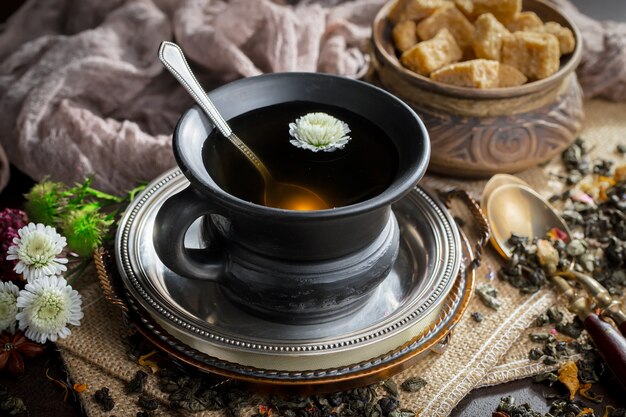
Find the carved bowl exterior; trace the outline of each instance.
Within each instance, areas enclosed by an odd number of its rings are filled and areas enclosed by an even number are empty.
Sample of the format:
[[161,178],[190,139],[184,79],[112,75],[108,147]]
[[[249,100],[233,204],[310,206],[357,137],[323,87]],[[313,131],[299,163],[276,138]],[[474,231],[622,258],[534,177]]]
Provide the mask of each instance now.
[[546,162],[570,145],[577,136],[581,128],[584,115],[583,110],[582,92],[574,71],[580,60],[582,48],[582,39],[579,31],[572,21],[548,4],[540,0],[523,0],[523,10],[534,11],[545,21],[555,21],[573,30],[577,45],[573,52],[562,57],[559,71],[547,78],[516,87],[479,90],[442,84],[408,70],[401,65],[395,53],[391,38],[391,25],[387,18],[388,13],[395,0],[385,5],[378,13],[373,24],[372,42],[373,60],[378,79],[384,88],[401,98],[417,112],[427,127],[431,141],[430,171],[450,176],[469,177],[487,177],[497,173],[513,173]]

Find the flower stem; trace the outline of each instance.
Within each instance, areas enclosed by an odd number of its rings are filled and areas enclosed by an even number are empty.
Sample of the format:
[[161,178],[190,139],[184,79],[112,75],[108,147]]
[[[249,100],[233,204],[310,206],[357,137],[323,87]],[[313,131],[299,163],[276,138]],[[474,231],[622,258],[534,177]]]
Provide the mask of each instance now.
[[125,199],[122,197],[118,197],[111,195],[90,187],[87,187],[84,189],[85,193],[100,199],[110,201],[116,202],[118,203],[123,201]]
[[91,258],[87,257],[82,260],[76,267],[69,270],[66,277],[66,281],[71,285],[75,284],[76,279],[78,279],[86,269],[91,262]]

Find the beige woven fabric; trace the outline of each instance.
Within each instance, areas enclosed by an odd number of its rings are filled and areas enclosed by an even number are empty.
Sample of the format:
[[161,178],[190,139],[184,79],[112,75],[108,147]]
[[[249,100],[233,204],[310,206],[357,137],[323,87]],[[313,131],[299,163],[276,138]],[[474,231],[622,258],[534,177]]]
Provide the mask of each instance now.
[[[461,398],[475,387],[496,384],[542,372],[546,367],[527,360],[526,356],[532,344],[526,335],[528,326],[556,300],[551,290],[544,290],[532,295],[521,295],[517,290],[495,278],[491,282],[498,290],[503,306],[497,311],[488,309],[475,298],[470,303],[468,312],[479,311],[485,315],[484,322],[476,323],[466,314],[455,330],[448,348],[442,355],[432,354],[411,368],[394,377],[397,383],[417,374],[427,381],[427,386],[417,393],[410,394],[402,393],[401,401],[403,406],[420,412],[421,416],[435,417],[448,415]],[[80,289],[84,299],[84,319],[80,327],[74,328],[70,337],[58,343],[72,378],[77,382],[89,384],[90,390],[82,394],[88,416],[133,415],[138,409],[135,396],[123,394],[124,385],[140,367],[127,358],[122,340],[129,330],[122,321],[120,312],[106,303],[95,283],[86,276],[81,281],[87,285]],[[621,157],[614,152],[617,143],[626,143],[626,103],[612,103],[600,101],[590,101],[585,104],[586,124],[581,135],[593,149],[593,154],[619,161]],[[561,169],[557,159],[544,167],[536,167],[518,175],[546,196],[559,191],[559,182],[550,180],[550,174]],[[457,187],[468,189],[478,198],[485,181],[465,181],[429,176],[422,181],[424,185],[443,189]],[[496,253],[488,247],[485,253],[482,266],[477,270],[477,282],[486,282],[490,270],[496,272],[501,262]],[[109,387],[117,404],[112,412],[103,412],[90,396],[103,385]],[[156,378],[150,378],[149,393],[164,398],[154,386]],[[156,415],[183,415],[163,408]],[[218,416],[220,412],[195,414],[201,416]]]

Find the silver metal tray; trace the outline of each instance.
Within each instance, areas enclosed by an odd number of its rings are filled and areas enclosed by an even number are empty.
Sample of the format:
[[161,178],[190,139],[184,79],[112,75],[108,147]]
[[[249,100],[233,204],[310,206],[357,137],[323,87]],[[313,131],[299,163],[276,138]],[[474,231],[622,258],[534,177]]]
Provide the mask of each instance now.
[[[224,298],[216,284],[182,278],[166,268],[156,256],[152,242],[153,221],[159,206],[170,196],[185,188],[189,182],[176,168],[155,180],[129,207],[120,224],[116,241],[116,262],[125,287],[143,311],[175,340],[209,358],[211,362],[229,364],[261,377],[285,375],[290,378],[305,371],[320,370],[343,373],[358,372],[350,366],[390,353],[426,332],[433,335],[434,323],[445,328],[444,311],[450,316],[460,305],[462,296],[447,297],[461,271],[462,239],[451,217],[440,203],[418,187],[392,207],[402,230],[400,253],[392,271],[364,307],[343,318],[322,324],[308,325],[291,325],[272,322],[251,315],[235,307]],[[198,220],[187,234],[187,245],[200,248],[200,224]],[[466,282],[461,273],[455,289],[460,293],[466,293]]]

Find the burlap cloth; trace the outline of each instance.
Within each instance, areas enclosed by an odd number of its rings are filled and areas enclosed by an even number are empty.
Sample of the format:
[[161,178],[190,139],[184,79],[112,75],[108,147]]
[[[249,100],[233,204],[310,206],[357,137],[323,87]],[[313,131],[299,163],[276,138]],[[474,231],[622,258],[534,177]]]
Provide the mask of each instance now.
[[[533,344],[525,334],[533,320],[555,302],[556,297],[551,290],[545,289],[533,295],[522,295],[507,283],[489,279],[490,271],[496,272],[501,262],[496,253],[488,247],[477,275],[477,282],[491,282],[498,290],[503,306],[497,311],[487,308],[474,296],[467,312],[481,312],[486,318],[479,324],[466,314],[456,328],[447,350],[442,354],[431,354],[414,366],[393,378],[399,383],[410,376],[419,375],[427,381],[426,387],[414,394],[401,393],[401,401],[404,406],[420,412],[421,416],[447,416],[462,397],[475,387],[497,384],[535,374],[551,368],[526,358]],[[89,416],[133,415],[138,411],[137,398],[124,394],[124,385],[141,366],[127,358],[123,341],[130,329],[123,323],[121,311],[107,303],[94,279],[89,275],[82,277],[78,287],[83,297],[85,317],[80,327],[74,328],[70,337],[57,343],[74,382],[89,384],[90,390],[82,394],[85,410]],[[626,104],[597,101],[585,102],[586,122],[581,135],[592,149],[592,155],[621,160],[614,150],[618,143],[625,143],[626,123]],[[524,171],[518,175],[546,196],[559,191],[560,182],[551,180],[551,174],[561,169],[559,158],[549,164]],[[484,181],[461,181],[427,175],[422,184],[441,189],[460,187],[480,196]],[[108,386],[118,403],[112,412],[104,413],[91,397],[94,391],[104,386]],[[160,398],[165,398],[155,387],[156,378],[149,378],[149,392]],[[180,412],[160,410],[156,415],[179,415]],[[198,413],[198,415],[220,415],[219,412]]]

